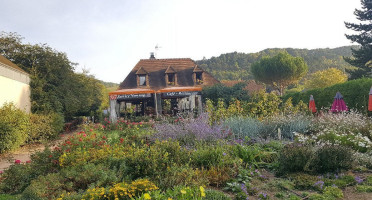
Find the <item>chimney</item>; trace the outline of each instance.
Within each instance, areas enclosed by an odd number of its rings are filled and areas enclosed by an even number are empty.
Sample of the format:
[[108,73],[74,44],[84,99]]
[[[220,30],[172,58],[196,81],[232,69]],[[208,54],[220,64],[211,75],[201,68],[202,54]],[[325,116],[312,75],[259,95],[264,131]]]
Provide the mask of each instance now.
[[155,52],[150,52],[150,59],[156,59],[154,53]]

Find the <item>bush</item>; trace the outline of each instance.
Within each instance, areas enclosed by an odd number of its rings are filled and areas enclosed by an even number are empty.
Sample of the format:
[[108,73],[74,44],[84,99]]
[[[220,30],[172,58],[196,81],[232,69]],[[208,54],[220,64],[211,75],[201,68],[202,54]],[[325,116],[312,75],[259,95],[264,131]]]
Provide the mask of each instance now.
[[28,136],[28,132],[29,120],[28,115],[10,103],[11,104],[4,104],[0,109],[0,153],[3,153],[5,151],[12,150],[17,148],[21,145],[24,144]]
[[232,117],[225,120],[224,125],[228,127],[233,134],[235,139],[243,139],[247,137],[251,138],[252,139],[258,139],[262,137],[261,135],[261,131],[263,127],[263,123],[258,120],[253,118],[237,116],[238,117]]
[[51,139],[56,138],[59,132],[63,130],[64,123],[63,125],[63,117],[58,114],[52,113],[53,114],[48,114],[44,115],[40,114],[31,114],[30,117],[30,128],[28,138],[28,142],[37,142]]
[[14,164],[16,165],[12,165],[2,174],[0,184],[0,193],[17,194],[21,193],[30,183],[33,178],[35,178],[31,171],[31,166],[28,164]]
[[289,144],[284,147],[280,153],[278,161],[279,163],[279,167],[277,172],[280,176],[281,175],[294,172],[301,172],[305,171],[310,159],[312,158],[313,153],[313,149],[311,146],[299,144],[297,143],[292,143],[294,144]]
[[357,110],[363,113],[367,113],[368,98],[369,90],[372,84],[372,78],[364,78],[362,79],[352,80],[326,88],[310,90],[304,92],[300,92],[286,95],[282,98],[285,100],[292,97],[293,102],[300,102],[301,99],[304,102],[308,102],[310,95],[313,95],[316,103],[317,110],[320,110],[322,108],[330,108],[332,104],[335,94],[339,91],[343,95],[345,102],[349,108]]
[[314,159],[312,161],[311,165],[315,170],[316,171],[320,173],[332,172],[336,172],[338,170],[346,170],[351,169],[353,162],[353,154],[352,150],[346,147],[335,145],[325,145],[317,150],[315,153]]

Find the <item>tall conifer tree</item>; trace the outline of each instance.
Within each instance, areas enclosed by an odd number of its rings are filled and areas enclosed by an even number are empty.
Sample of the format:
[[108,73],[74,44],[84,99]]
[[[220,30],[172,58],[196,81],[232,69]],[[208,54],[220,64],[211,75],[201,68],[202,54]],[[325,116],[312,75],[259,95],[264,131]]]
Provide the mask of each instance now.
[[360,48],[352,49],[352,57],[344,57],[345,61],[354,66],[358,68],[354,70],[346,70],[351,75],[349,79],[355,79],[363,77],[372,76],[372,15],[372,0],[361,0],[362,7],[359,11],[359,9],[355,9],[354,13],[357,19],[361,21],[361,23],[354,23],[344,22],[347,28],[359,33],[354,34],[349,34],[351,35],[346,34],[347,39],[351,40],[353,42],[360,44]]

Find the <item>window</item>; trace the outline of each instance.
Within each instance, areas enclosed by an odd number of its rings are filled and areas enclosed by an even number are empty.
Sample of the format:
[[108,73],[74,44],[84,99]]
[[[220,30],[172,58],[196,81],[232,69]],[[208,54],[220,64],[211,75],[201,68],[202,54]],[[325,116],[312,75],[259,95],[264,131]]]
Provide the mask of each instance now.
[[173,73],[169,73],[168,76],[168,85],[175,85],[175,74]]
[[203,72],[196,72],[196,83],[199,84],[203,84],[202,73]]
[[146,75],[139,75],[139,86],[146,86]]

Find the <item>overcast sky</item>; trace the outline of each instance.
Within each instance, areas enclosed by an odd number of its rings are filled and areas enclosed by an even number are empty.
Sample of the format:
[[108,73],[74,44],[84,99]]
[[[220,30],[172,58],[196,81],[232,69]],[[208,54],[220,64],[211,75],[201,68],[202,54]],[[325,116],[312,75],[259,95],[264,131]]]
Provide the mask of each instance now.
[[190,58],[197,60],[235,51],[239,52],[252,53],[269,48],[332,48],[352,44],[345,38],[344,33],[351,33],[344,27],[344,21],[357,22],[353,12],[357,8],[361,7],[360,0],[227,0],[221,1],[213,0],[50,0],[0,0],[0,31],[11,32],[16,32],[25,38],[23,42],[32,44],[41,43],[46,43],[53,48],[66,53],[71,61],[79,64],[76,70],[80,72],[83,67],[87,69],[100,80],[118,83],[122,81],[139,60],[149,58],[150,52],[155,51],[155,46],[159,45],[156,58]]

